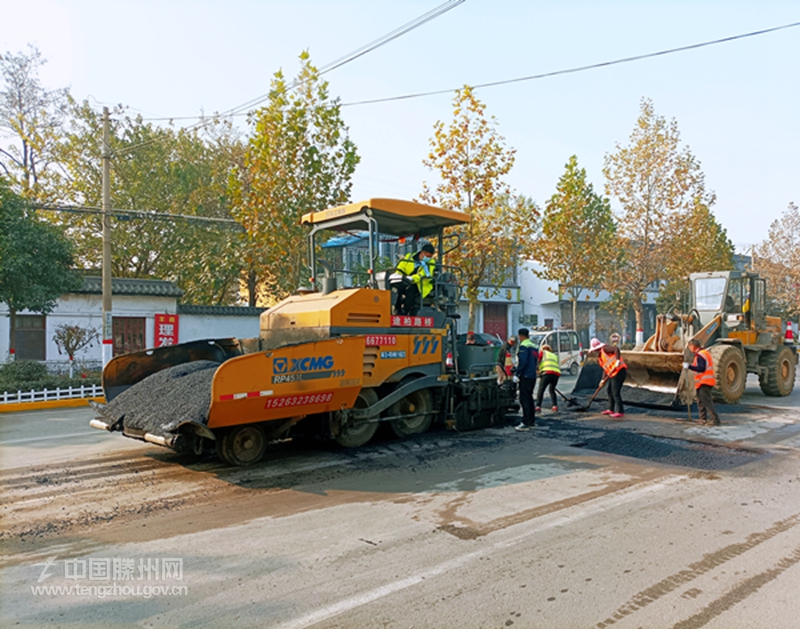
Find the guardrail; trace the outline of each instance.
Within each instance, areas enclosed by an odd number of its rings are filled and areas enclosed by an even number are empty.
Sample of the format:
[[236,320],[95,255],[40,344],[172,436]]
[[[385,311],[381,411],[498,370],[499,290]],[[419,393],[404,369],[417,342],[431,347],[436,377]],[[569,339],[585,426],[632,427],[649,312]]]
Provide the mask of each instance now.
[[80,386],[51,389],[9,392],[8,391],[0,392],[0,404],[28,402],[55,401],[59,400],[94,397],[102,397],[104,393],[101,385],[82,385]]

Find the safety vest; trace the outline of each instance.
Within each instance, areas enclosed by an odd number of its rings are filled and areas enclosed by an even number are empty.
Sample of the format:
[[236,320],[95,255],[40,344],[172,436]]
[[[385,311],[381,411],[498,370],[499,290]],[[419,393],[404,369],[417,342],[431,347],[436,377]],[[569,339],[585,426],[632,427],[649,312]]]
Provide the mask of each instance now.
[[433,270],[434,264],[432,258],[427,258],[423,260],[414,259],[415,253],[410,253],[405,255],[396,267],[398,271],[411,278],[418,287],[423,298],[427,296],[431,291],[433,287]]
[[706,349],[702,349],[694,356],[693,366],[697,366],[697,356],[700,355],[706,360],[706,368],[704,372],[694,372],[695,388],[699,389],[700,386],[707,385],[713,387],[716,385],[716,380],[714,372],[712,359],[710,353]]
[[603,370],[608,378],[612,378],[618,374],[623,369],[627,369],[627,366],[622,359],[618,359],[612,354],[606,354],[602,349],[598,353],[598,360]]
[[539,373],[552,373],[561,374],[558,357],[555,353],[546,350],[542,350],[542,357],[539,364]]

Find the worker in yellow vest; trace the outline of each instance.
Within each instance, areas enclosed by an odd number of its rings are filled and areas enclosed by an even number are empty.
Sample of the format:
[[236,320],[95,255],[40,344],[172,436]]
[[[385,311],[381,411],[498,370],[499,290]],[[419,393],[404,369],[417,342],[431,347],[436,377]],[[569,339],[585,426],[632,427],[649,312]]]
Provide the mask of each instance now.
[[545,344],[541,346],[539,354],[539,369],[540,379],[537,397],[536,407],[536,411],[540,412],[545,390],[549,388],[552,404],[552,411],[557,413],[558,407],[556,393],[556,387],[561,375],[558,356],[552,350],[551,345]]
[[415,315],[418,311],[422,304],[422,300],[430,294],[433,288],[435,264],[433,257],[435,250],[434,246],[426,242],[417,253],[409,253],[397,264],[396,268],[399,273],[407,277],[412,282],[397,293],[398,297],[395,309],[397,314]]
[[716,383],[712,357],[709,351],[701,347],[701,343],[695,339],[691,339],[688,344],[689,349],[694,353],[694,359],[692,363],[683,363],[684,368],[694,372],[695,386],[700,420],[706,425],[719,426],[720,422],[712,396],[712,391]]

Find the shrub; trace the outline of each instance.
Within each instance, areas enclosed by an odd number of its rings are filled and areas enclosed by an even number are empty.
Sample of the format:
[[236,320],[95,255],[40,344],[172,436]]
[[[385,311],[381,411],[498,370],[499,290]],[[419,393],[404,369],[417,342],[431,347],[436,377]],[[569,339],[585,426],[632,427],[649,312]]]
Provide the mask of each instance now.
[[5,385],[10,385],[16,382],[34,382],[43,380],[49,377],[48,371],[45,365],[36,361],[28,360],[16,360],[0,366],[0,384]]

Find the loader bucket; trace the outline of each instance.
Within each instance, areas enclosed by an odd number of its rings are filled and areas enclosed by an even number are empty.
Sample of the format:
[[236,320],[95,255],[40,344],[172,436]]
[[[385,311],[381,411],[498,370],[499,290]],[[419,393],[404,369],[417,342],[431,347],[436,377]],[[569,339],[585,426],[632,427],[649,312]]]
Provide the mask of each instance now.
[[[622,357],[628,368],[628,373],[622,393],[624,402],[636,406],[662,408],[672,408],[684,404],[693,397],[693,379],[688,377],[681,378],[684,357],[682,352],[650,352],[629,350],[622,352]],[[580,376],[575,386],[574,393],[581,394],[591,394],[598,385],[603,375],[595,354],[590,354],[586,359]],[[599,398],[605,397],[605,392],[601,392]]]

